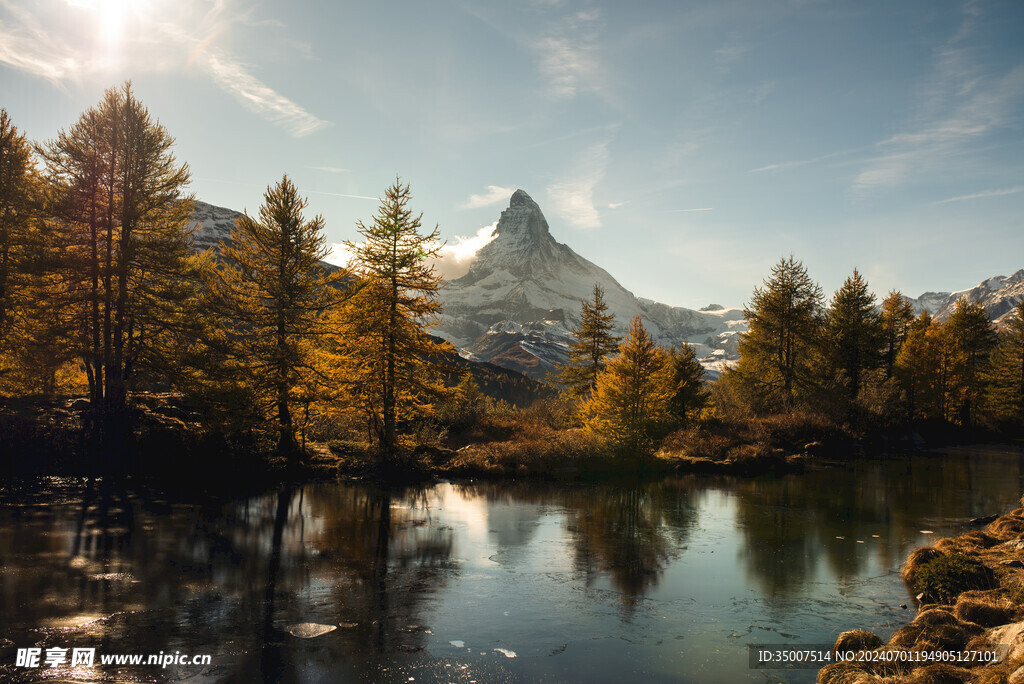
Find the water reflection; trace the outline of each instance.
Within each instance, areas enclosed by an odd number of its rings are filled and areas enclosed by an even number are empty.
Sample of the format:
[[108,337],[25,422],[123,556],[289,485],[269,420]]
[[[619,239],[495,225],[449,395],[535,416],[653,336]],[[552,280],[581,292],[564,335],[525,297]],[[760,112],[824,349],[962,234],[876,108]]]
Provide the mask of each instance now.
[[[892,570],[929,528],[942,535],[968,519],[1012,508],[1024,485],[1019,454],[940,456],[855,464],[774,479],[683,478],[581,485],[533,483],[475,483],[392,490],[345,484],[286,487],[234,502],[172,501],[152,488],[60,480],[0,491],[0,678],[88,680],[94,672],[48,669],[31,672],[13,667],[16,647],[95,647],[98,653],[181,653],[214,655],[211,667],[103,668],[104,677],[119,681],[194,678],[199,681],[455,680],[617,678],[641,672],[652,678],[721,681],[752,680],[738,651],[764,624],[809,643],[829,642],[834,631],[865,624],[861,587],[873,582],[886,597],[902,590]],[[336,630],[316,639],[300,640],[287,630],[298,622],[337,626]],[[707,654],[695,665],[685,653]]]

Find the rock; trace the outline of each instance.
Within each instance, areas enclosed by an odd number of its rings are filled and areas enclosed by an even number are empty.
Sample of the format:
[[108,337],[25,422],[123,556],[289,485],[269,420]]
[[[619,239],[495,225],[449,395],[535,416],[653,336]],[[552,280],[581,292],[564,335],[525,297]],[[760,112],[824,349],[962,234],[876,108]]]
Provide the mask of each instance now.
[[996,662],[1000,663],[1009,659],[1018,661],[1024,658],[1024,622],[1017,622],[990,629],[984,635],[987,643],[997,648],[998,653]]
[[338,626],[313,623],[300,623],[286,627],[286,631],[297,638],[310,639],[315,638],[336,630]]
[[1024,666],[1022,666],[1009,675],[1007,680],[1008,684],[1024,684]]
[[906,610],[908,607],[909,606],[905,603],[901,603],[900,606],[900,608]]

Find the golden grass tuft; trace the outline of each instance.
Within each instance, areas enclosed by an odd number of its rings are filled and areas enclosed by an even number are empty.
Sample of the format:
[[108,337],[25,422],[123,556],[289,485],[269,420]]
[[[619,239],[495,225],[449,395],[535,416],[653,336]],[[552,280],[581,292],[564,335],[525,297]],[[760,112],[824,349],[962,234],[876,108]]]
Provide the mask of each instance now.
[[1008,599],[999,595],[999,590],[992,590],[988,591],[980,591],[966,592],[959,597],[954,608],[954,615],[962,622],[974,623],[987,628],[999,626],[1011,622],[1017,614],[1017,607]]
[[875,634],[869,631],[861,629],[855,629],[841,633],[837,639],[834,646],[834,650],[839,651],[862,651],[873,650],[883,645],[882,639]]
[[936,663],[915,669],[909,677],[905,679],[906,684],[962,684],[972,681],[972,674],[970,670],[947,663]]

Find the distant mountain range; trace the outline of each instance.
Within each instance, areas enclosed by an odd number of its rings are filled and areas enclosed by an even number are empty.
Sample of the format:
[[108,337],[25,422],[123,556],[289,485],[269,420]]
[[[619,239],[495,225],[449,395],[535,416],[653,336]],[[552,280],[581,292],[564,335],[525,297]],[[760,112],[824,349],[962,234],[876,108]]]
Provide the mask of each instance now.
[[[739,335],[747,329],[742,308],[711,305],[698,310],[675,307],[634,296],[609,273],[553,238],[541,209],[525,191],[517,190],[499,219],[491,241],[481,249],[466,275],[449,282],[441,293],[445,309],[433,334],[452,340],[465,360],[490,363],[540,380],[566,359],[573,328],[578,326],[582,300],[590,301],[595,283],[604,289],[605,301],[616,317],[617,333],[623,335],[630,319],[639,314],[657,343],[676,346],[683,342],[693,345],[709,376],[716,377],[722,368],[736,360]],[[927,292],[915,299],[908,298],[916,312],[927,309],[940,320],[946,320],[960,296],[983,304],[990,317],[999,325],[1024,297],[1024,268],[1008,277],[995,276],[968,290],[950,293]],[[195,238],[197,248],[217,248],[222,240],[227,240],[239,212],[197,201],[193,217],[198,227]]]
[[989,317],[999,326],[1003,325],[1016,306],[1024,297],[1024,268],[1009,276],[998,276],[990,278],[970,289],[949,293],[928,292],[915,299],[909,299],[917,314],[926,309],[937,319],[943,321],[947,319],[954,309],[957,300],[964,297],[971,303],[980,303],[984,306]]

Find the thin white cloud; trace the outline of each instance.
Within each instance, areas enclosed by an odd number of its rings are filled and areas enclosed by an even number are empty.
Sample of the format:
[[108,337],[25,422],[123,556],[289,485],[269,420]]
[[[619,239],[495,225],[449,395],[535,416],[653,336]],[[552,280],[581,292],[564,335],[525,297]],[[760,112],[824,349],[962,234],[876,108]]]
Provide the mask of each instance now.
[[442,246],[438,257],[433,263],[434,267],[447,279],[451,280],[466,274],[482,249],[493,240],[497,222],[481,228],[471,237],[455,236],[455,245],[449,242]]
[[515,188],[492,185],[488,185],[486,194],[473,194],[464,202],[457,207],[464,210],[480,208],[504,202],[509,199],[515,190]]
[[607,207],[610,209],[617,209],[629,203],[628,199],[627,201],[607,203]]
[[881,154],[871,159],[854,179],[853,190],[859,192],[899,185],[924,174],[963,169],[965,155],[968,159],[980,140],[1014,123],[1016,106],[1024,96],[1024,65],[1019,65],[1002,74],[992,74],[976,58],[971,45],[961,45],[969,39],[975,42],[983,40],[974,33],[981,7],[968,2],[964,7],[964,19],[956,34],[935,52],[932,75],[920,90],[918,108],[921,113],[911,127],[878,143]]
[[351,170],[346,168],[326,166],[307,166],[308,169],[313,170],[336,174],[345,173],[349,172]]
[[[468,237],[454,236],[455,244],[447,243],[440,246],[438,256],[431,261],[431,265],[446,279],[451,280],[466,274],[482,249],[493,240],[497,222],[478,229],[475,235]],[[347,266],[353,255],[353,249],[344,243],[332,243],[329,255],[324,259],[329,263],[341,266]]]
[[582,92],[601,90],[602,71],[598,54],[599,39],[598,30],[600,10],[592,9],[574,13],[563,18],[553,26],[549,32],[534,41],[532,46],[538,57],[538,69],[547,81],[548,92],[556,97],[571,98]]
[[547,186],[547,192],[554,210],[561,218],[577,228],[595,228],[602,226],[600,214],[595,205],[593,194],[595,186],[603,179],[609,162],[608,146],[610,141],[593,144],[586,148],[565,179]]
[[994,197],[1016,194],[1024,192],[1024,186],[1017,186],[1012,188],[1000,189],[996,189],[978,192],[966,195],[957,196],[934,202],[934,204],[942,204],[961,201]]
[[713,207],[704,207],[702,208],[688,208],[680,209],[668,210],[668,213],[679,213],[702,212],[713,211]]
[[308,193],[312,194],[357,199],[375,201],[379,201],[380,197],[366,196],[360,195],[339,193],[324,191],[312,190]]
[[860,151],[866,148],[853,148],[823,155],[812,158],[771,164],[750,170],[748,173],[776,172],[818,163]]
[[314,116],[298,105],[275,91],[255,77],[240,63],[223,55],[209,54],[206,59],[210,75],[221,88],[235,96],[245,107],[283,128],[295,137],[304,137],[330,124]]
[[[134,73],[180,70],[187,65],[197,66],[221,88],[235,97],[246,108],[280,126],[296,137],[304,136],[329,125],[260,80],[237,59],[218,47],[218,38],[236,26],[277,26],[276,20],[254,22],[249,19],[251,12],[232,9],[230,2],[220,0],[207,10],[207,5],[181,0],[188,6],[173,14],[158,17],[158,8],[125,6],[124,16],[116,19],[117,35],[99,39],[103,25],[114,21],[100,5],[74,0],[63,6],[38,2],[24,7],[9,0],[0,0],[0,64],[44,79],[57,85],[99,75],[106,76],[116,72],[129,60]],[[180,17],[201,16],[199,23],[184,23]]]

